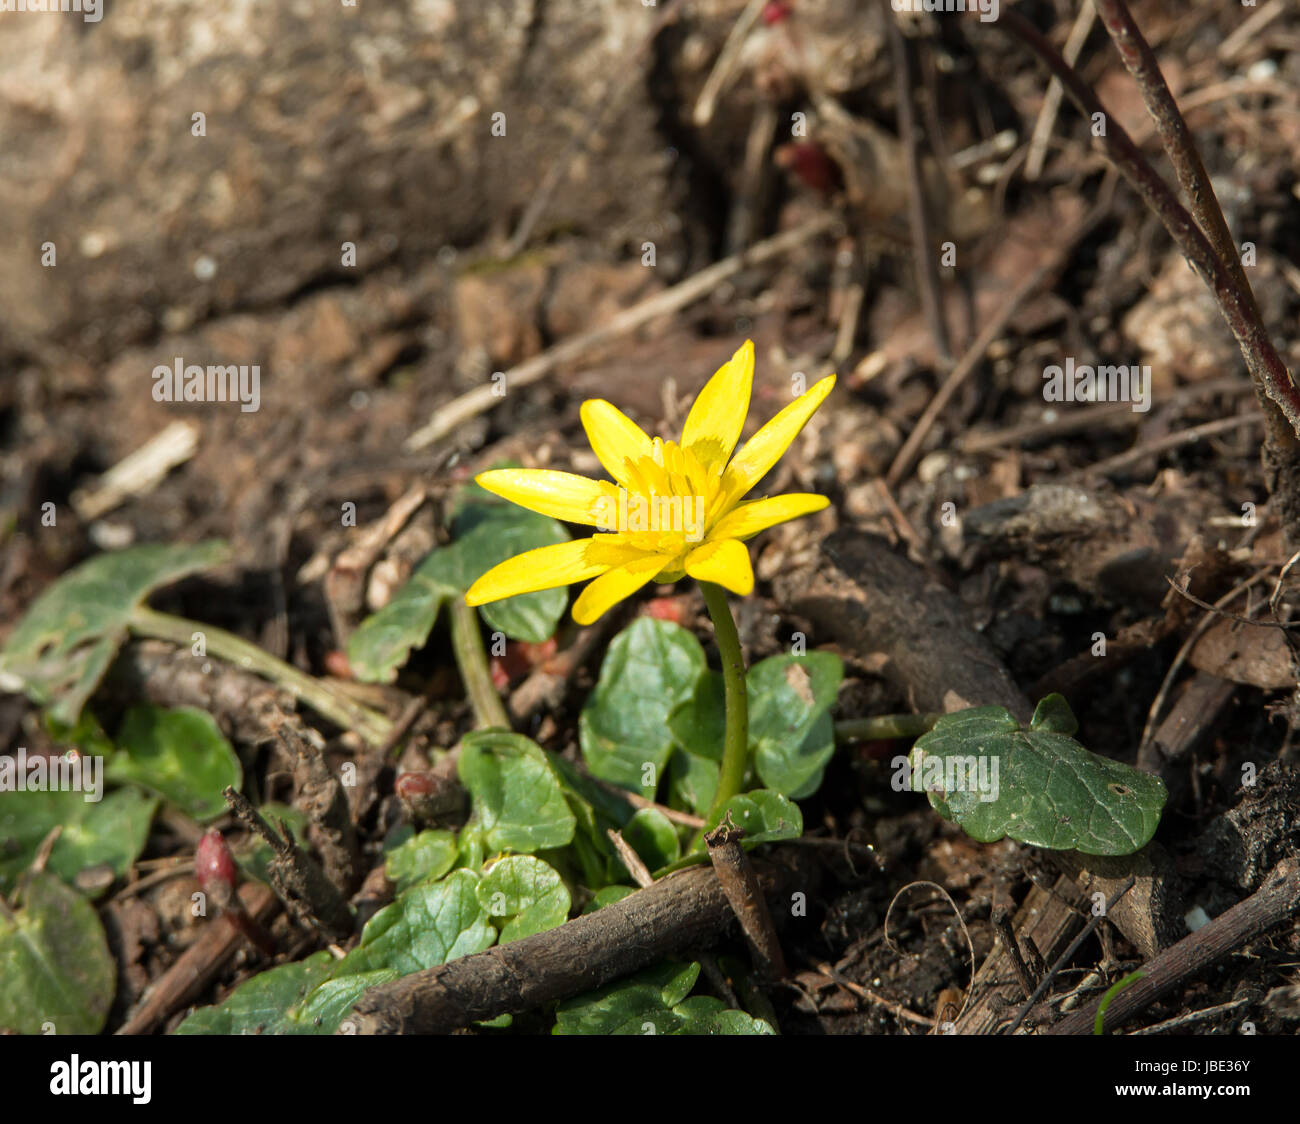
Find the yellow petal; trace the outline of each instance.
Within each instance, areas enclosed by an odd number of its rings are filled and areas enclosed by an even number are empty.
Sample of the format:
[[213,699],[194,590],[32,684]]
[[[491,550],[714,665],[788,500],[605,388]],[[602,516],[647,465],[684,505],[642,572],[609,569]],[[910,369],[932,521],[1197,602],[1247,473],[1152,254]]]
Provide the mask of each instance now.
[[703,466],[725,462],[734,450],[743,428],[750,399],[754,366],[754,349],[752,341],[746,341],[729,362],[721,367],[698,394],[685,423],[680,444],[685,449],[690,448]]
[[753,591],[754,577],[747,548],[741,543],[733,539],[709,541],[696,548],[687,556],[685,567],[688,574],[697,580],[715,583],[739,595],[749,595]]
[[573,619],[580,625],[590,625],[615,604],[631,595],[648,583],[673,559],[672,555],[652,555],[644,556],[607,571],[587,586],[574,604],[572,611]]
[[552,470],[501,469],[482,472],[474,479],[484,489],[530,510],[566,521],[612,529],[617,516],[617,491],[612,484],[592,480],[575,474]]
[[534,549],[509,559],[490,569],[476,580],[465,595],[466,602],[473,607],[519,594],[548,589],[583,581],[606,571],[612,565],[604,552],[591,550],[592,539],[579,539]]
[[775,464],[793,442],[806,423],[835,385],[836,376],[832,375],[821,380],[812,388],[785,408],[759,430],[739,451],[728,467],[722,483],[732,502],[749,492]]
[[749,502],[740,505],[720,520],[710,533],[710,538],[727,539],[746,539],[769,527],[824,509],[830,503],[826,497],[813,494],[792,493]]
[[592,399],[584,402],[580,409],[580,417],[592,449],[607,472],[622,485],[628,485],[624,468],[624,461],[629,458],[634,462],[643,456],[651,456],[652,441],[640,427],[609,402],[601,399]]

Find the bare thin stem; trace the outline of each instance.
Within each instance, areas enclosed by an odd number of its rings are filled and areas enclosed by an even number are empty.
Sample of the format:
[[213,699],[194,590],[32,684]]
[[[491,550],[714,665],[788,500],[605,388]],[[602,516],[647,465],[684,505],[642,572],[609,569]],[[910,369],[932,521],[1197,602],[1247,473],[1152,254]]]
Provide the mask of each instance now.
[[279,685],[341,728],[355,731],[373,746],[382,745],[392,726],[387,717],[339,694],[325,683],[280,660],[256,645],[220,628],[163,613],[142,605],[133,610],[129,623],[133,633],[171,642],[185,648],[191,646],[195,632],[202,633],[208,653],[247,671],[253,672]]
[[470,699],[478,727],[512,727],[500,696],[493,684],[480,629],[477,611],[467,605],[462,597],[455,597],[451,605],[451,623],[453,650],[458,668]]
[[887,740],[918,737],[928,732],[941,715],[936,713],[919,714],[900,714],[841,720],[834,723],[834,732],[837,741],[859,740],[864,741]]
[[1183,192],[1185,202],[1242,293],[1249,295],[1255,318],[1259,315],[1252,291],[1211,181],[1152,50],[1142,35],[1123,0],[1095,0],[1095,7],[1123,62],[1138,85]]
[[1256,313],[1252,292],[1236,283],[1231,265],[1224,261],[1167,184],[1158,175],[1117,120],[1106,112],[1093,90],[1032,24],[1013,10],[1004,10],[996,24],[1021,38],[1059,80],[1072,101],[1090,119],[1100,122],[1105,131],[1098,138],[1109,158],[1162,222],[1189,261],[1212,289],[1224,317],[1236,338],[1261,398],[1275,402],[1277,411],[1270,411],[1269,440],[1277,449],[1285,449],[1300,432],[1300,394]]

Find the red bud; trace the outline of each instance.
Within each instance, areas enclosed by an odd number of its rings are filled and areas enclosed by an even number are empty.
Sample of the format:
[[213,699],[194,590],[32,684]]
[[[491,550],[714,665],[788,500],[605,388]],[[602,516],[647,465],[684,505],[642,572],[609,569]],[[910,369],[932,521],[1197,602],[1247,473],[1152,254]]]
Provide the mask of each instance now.
[[765,25],[772,26],[785,20],[792,14],[790,6],[782,0],[769,0],[762,10],[761,17]]
[[230,850],[220,830],[212,829],[201,838],[196,851],[195,870],[202,891],[223,907],[234,897],[237,878],[236,866]]

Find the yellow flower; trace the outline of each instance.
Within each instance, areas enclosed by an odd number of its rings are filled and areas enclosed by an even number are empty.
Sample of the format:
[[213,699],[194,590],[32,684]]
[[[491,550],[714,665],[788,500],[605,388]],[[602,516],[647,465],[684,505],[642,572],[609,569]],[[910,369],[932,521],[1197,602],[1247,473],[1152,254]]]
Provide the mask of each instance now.
[[747,596],[755,583],[745,540],[771,526],[825,508],[828,499],[814,494],[791,494],[741,502],[777,462],[834,386],[835,375],[823,379],[775,416],[732,456],[747,414],[754,367],[754,345],[748,340],[702,389],[687,418],[679,443],[652,438],[609,402],[594,398],[583,403],[580,416],[594,452],[615,483],[603,482],[560,471],[516,469],[486,471],[475,478],[482,487],[525,508],[569,522],[591,526],[606,533],[532,550],[503,562],[480,577],[466,593],[467,603],[476,605],[595,578],[573,604],[573,619],[585,626],[651,581],[672,582],[686,575]]

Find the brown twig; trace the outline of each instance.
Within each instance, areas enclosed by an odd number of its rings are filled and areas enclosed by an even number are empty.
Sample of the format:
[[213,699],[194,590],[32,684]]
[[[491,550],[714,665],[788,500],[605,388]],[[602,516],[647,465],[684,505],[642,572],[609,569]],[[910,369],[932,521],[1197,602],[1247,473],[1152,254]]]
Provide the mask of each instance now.
[[625,869],[638,887],[644,889],[653,883],[654,878],[638,854],[624,838],[620,831],[607,828],[607,835]]
[[1018,941],[1016,937],[1006,907],[998,906],[991,911],[990,921],[1004,948],[1023,990],[1026,999],[1033,994],[1038,982],[1035,978],[1023,955]]
[[273,888],[293,914],[301,921],[313,925],[331,940],[342,940],[351,935],[354,927],[351,913],[343,896],[317,864],[296,845],[288,828],[282,822],[280,835],[276,834],[247,799],[228,785],[223,794],[235,815],[248,827],[263,837],[275,851],[268,870]]
[[[1092,89],[1032,24],[1014,10],[1004,10],[996,24],[1020,38],[1060,80],[1072,101],[1089,119],[1100,113],[1106,127],[1100,141],[1108,157],[1167,228],[1175,243],[1210,287],[1224,317],[1236,337],[1263,406],[1270,400],[1268,433],[1276,470],[1282,470],[1295,459],[1296,434],[1300,432],[1300,395],[1258,315],[1252,292],[1235,280],[1241,268],[1234,251],[1231,262],[1222,260],[1210,241],[1112,114],[1107,113]],[[1165,144],[1178,143],[1165,134]],[[1282,490],[1295,473],[1294,465]],[[1197,206],[1209,206],[1203,198]],[[1182,141],[1189,145],[1184,129]]]
[[834,967],[824,962],[814,961],[813,966],[817,972],[841,987],[858,997],[887,1010],[898,1019],[916,1024],[930,1030],[935,1026],[936,1020],[913,1011],[899,1003],[893,1001],[846,977]]
[[[955,448],[964,453],[980,453],[1097,428],[1136,426],[1145,422],[1146,414],[1133,411],[1131,403],[1121,402],[1105,405],[1088,405],[1060,414],[1051,421],[1033,421],[990,432],[972,432],[959,437]],[[1218,394],[1233,397],[1253,391],[1253,384],[1237,376],[1194,384],[1180,389],[1164,401],[1164,408],[1176,407]]]
[[[683,950],[714,941],[735,917],[713,869],[694,867],[660,879],[651,886],[554,929],[523,938],[369,989],[357,1002],[352,1023],[359,1034],[443,1033],[506,1013],[518,1013],[595,988]],[[815,869],[796,851],[787,853],[791,866],[762,862],[755,864],[766,896],[779,902],[795,887],[806,891]]]
[[[1278,865],[1266,883],[1255,893],[1148,962],[1142,969],[1144,977],[1112,998],[1104,1017],[1104,1029],[1113,1029],[1183,982],[1217,963],[1247,943],[1290,918],[1300,909],[1300,860],[1290,856]],[[1071,1014],[1050,1029],[1051,1035],[1092,1033],[1099,1002]]]
[[722,823],[704,837],[715,873],[739,921],[759,975],[768,980],[782,979],[788,974],[783,953],[773,925],[771,915],[748,856],[740,842],[744,832],[733,825],[729,810]]
[[[1025,178],[1031,181],[1037,180],[1042,172],[1048,145],[1055,123],[1063,93],[1059,80],[1053,77],[1049,81],[1038,116],[1031,134],[1024,172]],[[1092,4],[1085,2],[1080,7],[1063,49],[1063,56],[1070,65],[1075,64],[1095,21],[1096,11]]]
[[1176,432],[1152,441],[1144,443],[1117,455],[1067,474],[1063,479],[1069,481],[1088,477],[1109,475],[1150,456],[1196,443],[1209,437],[1266,421],[1265,415],[1257,410],[1245,414],[1216,420]]
[[[198,938],[148,991],[116,1034],[131,1035],[148,1033],[175,1011],[201,994],[243,945],[244,937],[227,924],[207,926]],[[279,904],[272,890],[260,884],[248,883],[240,889],[239,896],[248,915],[264,925],[273,915]]]
[[265,720],[276,737],[281,754],[291,770],[295,784],[294,805],[308,817],[307,835],[319,854],[325,874],[345,897],[356,887],[359,854],[356,834],[345,791],[338,777],[326,762],[314,732],[306,730],[299,722],[283,721],[284,715],[269,708]]
[[1211,180],[1152,51],[1142,35],[1123,0],[1094,0],[1094,5],[1122,60],[1137,84],[1177,177],[1186,203],[1243,297],[1248,297],[1253,318],[1259,320],[1258,308]]
[[1135,879],[1131,877],[1107,902],[1104,910],[1094,916],[1049,969],[1017,1014],[1007,1031],[1008,1035],[1014,1033],[1070,959],[1106,917],[1110,911],[1134,885]]

